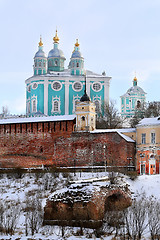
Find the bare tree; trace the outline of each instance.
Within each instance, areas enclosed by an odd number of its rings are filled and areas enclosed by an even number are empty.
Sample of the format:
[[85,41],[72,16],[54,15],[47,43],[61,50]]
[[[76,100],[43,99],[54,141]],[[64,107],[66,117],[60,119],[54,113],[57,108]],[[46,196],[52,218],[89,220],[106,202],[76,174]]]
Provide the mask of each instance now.
[[0,232],[2,233],[3,232],[4,224],[4,211],[5,213],[4,205],[1,200],[0,205]]
[[152,102],[148,102],[146,105],[145,113],[145,117],[156,117],[160,115],[160,102],[154,101]]
[[101,109],[98,109],[97,112],[97,124],[96,122],[97,128],[102,129],[102,128],[107,129],[107,128],[111,129],[120,128],[122,127],[123,121],[118,111],[115,106],[115,101],[110,101],[110,103],[109,104],[105,103],[101,105]]
[[5,203],[5,207],[4,210],[2,226],[3,226],[3,231],[7,234],[13,235],[19,219],[20,213],[20,205],[17,203],[14,204],[13,202],[8,202],[10,203]]
[[3,118],[7,117],[10,113],[8,107],[9,106],[2,106],[2,113],[0,115],[1,118]]
[[26,198],[26,205],[25,212],[26,210],[25,219],[26,234],[27,236],[30,229],[32,235],[34,235],[35,232],[38,232],[39,229],[42,225],[42,209],[41,202],[40,202],[38,194],[34,195],[30,195],[32,196],[27,195]]
[[146,195],[143,193],[140,199],[136,200],[135,198],[133,201],[132,206],[125,210],[124,213],[124,218],[128,236],[135,240],[136,239],[141,239],[142,235],[146,229],[148,225],[147,217],[147,213],[146,208],[147,210],[148,203],[146,199]]
[[154,101],[153,102],[149,102],[144,104],[144,105],[139,107],[135,109],[135,113],[133,117],[130,119],[130,123],[131,127],[135,127],[139,122],[139,121],[145,117],[147,118],[152,117],[156,117],[160,115],[160,102]]
[[148,202],[148,224],[150,232],[151,238],[153,240],[158,239],[156,240],[160,239],[160,223],[159,225],[160,219],[160,203],[155,199],[152,198],[154,197],[151,197]]

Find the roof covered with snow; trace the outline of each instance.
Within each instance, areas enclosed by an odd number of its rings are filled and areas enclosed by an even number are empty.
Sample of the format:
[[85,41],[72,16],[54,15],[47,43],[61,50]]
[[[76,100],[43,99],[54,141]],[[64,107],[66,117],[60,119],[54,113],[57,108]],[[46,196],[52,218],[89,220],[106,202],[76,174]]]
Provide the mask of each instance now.
[[[127,132],[127,130],[128,129],[97,129],[93,131],[91,131],[92,134],[99,133],[103,133],[116,132],[123,138],[128,142],[136,142],[134,140],[127,136],[121,133]],[[132,129],[134,133],[135,132],[135,128],[129,128],[129,131],[128,132],[133,132],[131,131]]]
[[116,130],[122,133],[126,133],[129,132],[127,133],[132,132],[136,132],[136,128],[125,128],[121,129],[118,129]]
[[142,94],[146,94],[142,88],[138,86],[133,86],[129,88],[125,94],[120,97],[126,97],[135,96],[135,94],[141,95]]
[[[60,72],[51,71],[48,73],[44,75],[41,75],[33,76],[27,79],[26,81],[30,79],[35,78],[33,79],[38,78],[38,80],[41,76],[43,78],[50,77],[70,77],[72,81],[72,78],[76,78],[75,77],[74,75],[71,75],[71,73],[70,69],[65,69],[64,71]],[[87,77],[96,78],[102,78],[107,79],[105,78],[110,78],[112,77],[103,76],[105,75],[95,73],[89,70],[86,70],[86,75]],[[78,76],[82,78],[85,76]]]
[[160,125],[160,115],[159,117],[155,117],[147,118],[142,119],[137,126],[138,127],[142,126],[155,125]]
[[8,124],[23,123],[40,122],[58,121],[66,121],[66,120],[70,121],[75,119],[76,117],[76,115],[62,115],[60,116],[50,116],[44,117],[46,116],[40,117],[36,117],[20,118],[22,117],[16,118],[0,119],[0,124]]

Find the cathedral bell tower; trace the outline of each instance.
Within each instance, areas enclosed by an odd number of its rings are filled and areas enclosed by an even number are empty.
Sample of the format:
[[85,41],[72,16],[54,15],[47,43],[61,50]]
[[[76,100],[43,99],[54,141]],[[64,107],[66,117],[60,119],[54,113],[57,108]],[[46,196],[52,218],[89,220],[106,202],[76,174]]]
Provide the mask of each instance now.
[[84,94],[81,98],[79,103],[77,104],[76,109],[76,127],[76,131],[91,131],[95,130],[96,126],[96,116],[95,107],[96,107],[94,103],[92,103],[89,97],[86,92],[86,74],[85,76],[85,89]]
[[77,39],[75,44],[74,51],[72,53],[70,60],[69,66],[68,66],[71,71],[71,75],[83,75],[84,73],[84,58],[83,58],[81,53],[79,47],[78,39]]
[[47,58],[44,51],[43,50],[43,44],[42,39],[40,36],[39,48],[38,52],[35,54],[34,59],[34,75],[42,75],[46,74],[47,66]]

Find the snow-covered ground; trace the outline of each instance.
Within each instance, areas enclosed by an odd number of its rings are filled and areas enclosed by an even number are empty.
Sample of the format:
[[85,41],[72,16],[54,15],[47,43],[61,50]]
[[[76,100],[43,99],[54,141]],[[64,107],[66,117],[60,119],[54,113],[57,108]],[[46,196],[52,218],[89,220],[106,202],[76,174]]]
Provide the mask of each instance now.
[[137,197],[137,193],[142,194],[140,193],[145,192],[146,196],[148,197],[153,196],[158,199],[160,199],[160,175],[158,174],[156,175],[144,175],[138,176],[136,180],[133,181],[127,178],[126,179],[126,183],[127,181],[130,186],[130,189],[133,193],[133,197]]
[[[76,177],[73,173],[68,174],[62,173],[58,174],[54,173],[46,173],[42,174],[34,173],[30,173],[22,174],[22,176],[14,176],[11,174],[0,174],[0,202],[4,204],[4,205],[10,203],[18,208],[19,205],[21,211],[19,220],[16,226],[15,232],[13,236],[8,235],[0,235],[0,239],[14,239],[12,240],[21,239],[42,239],[46,240],[49,239],[53,239],[57,240],[62,239],[62,231],[61,227],[55,226],[46,226],[40,227],[39,231],[32,236],[30,231],[27,237],[25,235],[25,213],[23,210],[25,207],[27,196],[37,195],[43,206],[44,206],[46,200],[54,191],[66,186],[69,181],[78,181],[78,182],[82,179],[87,179],[92,178],[95,182],[96,178],[100,178],[104,177],[107,178],[107,173],[101,172],[95,173],[76,173]],[[128,183],[130,189],[132,193],[132,197],[134,198],[140,195],[145,191],[148,197],[152,195],[158,199],[160,199],[160,175],[156,175],[150,176],[145,175],[139,176],[133,181],[128,176],[123,176],[124,182]],[[84,236],[78,236],[79,228],[66,227],[64,233],[65,231],[65,239],[69,240],[86,239],[98,239],[100,238],[95,238],[94,230],[88,229],[84,229]],[[114,236],[103,236],[101,239],[110,240]]]

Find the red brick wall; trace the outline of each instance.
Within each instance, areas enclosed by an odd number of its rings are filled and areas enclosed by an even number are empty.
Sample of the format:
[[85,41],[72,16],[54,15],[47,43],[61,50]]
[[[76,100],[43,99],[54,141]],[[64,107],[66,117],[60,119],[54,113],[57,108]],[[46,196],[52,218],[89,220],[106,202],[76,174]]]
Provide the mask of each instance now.
[[55,145],[55,153],[53,157],[53,160],[56,165],[59,165],[59,160],[60,158],[65,165],[70,166],[76,165],[75,166],[90,164],[89,165],[104,165],[106,160],[108,167],[109,165],[120,166],[129,166],[129,157],[130,159],[130,165],[133,161],[134,164],[135,148],[135,144],[130,142],[126,142],[119,134],[115,132],[101,133],[97,134],[80,132],[73,132],[71,138],[64,139],[62,138],[56,140]]
[[60,122],[51,122],[14,124],[0,125],[0,167],[31,167],[44,165],[67,166],[93,165],[104,165],[106,159],[107,165],[126,166],[129,164],[127,158],[131,158],[134,163],[135,146],[134,143],[126,142],[117,132],[101,133],[96,134],[80,132],[79,133],[73,132],[75,121],[62,121]]

